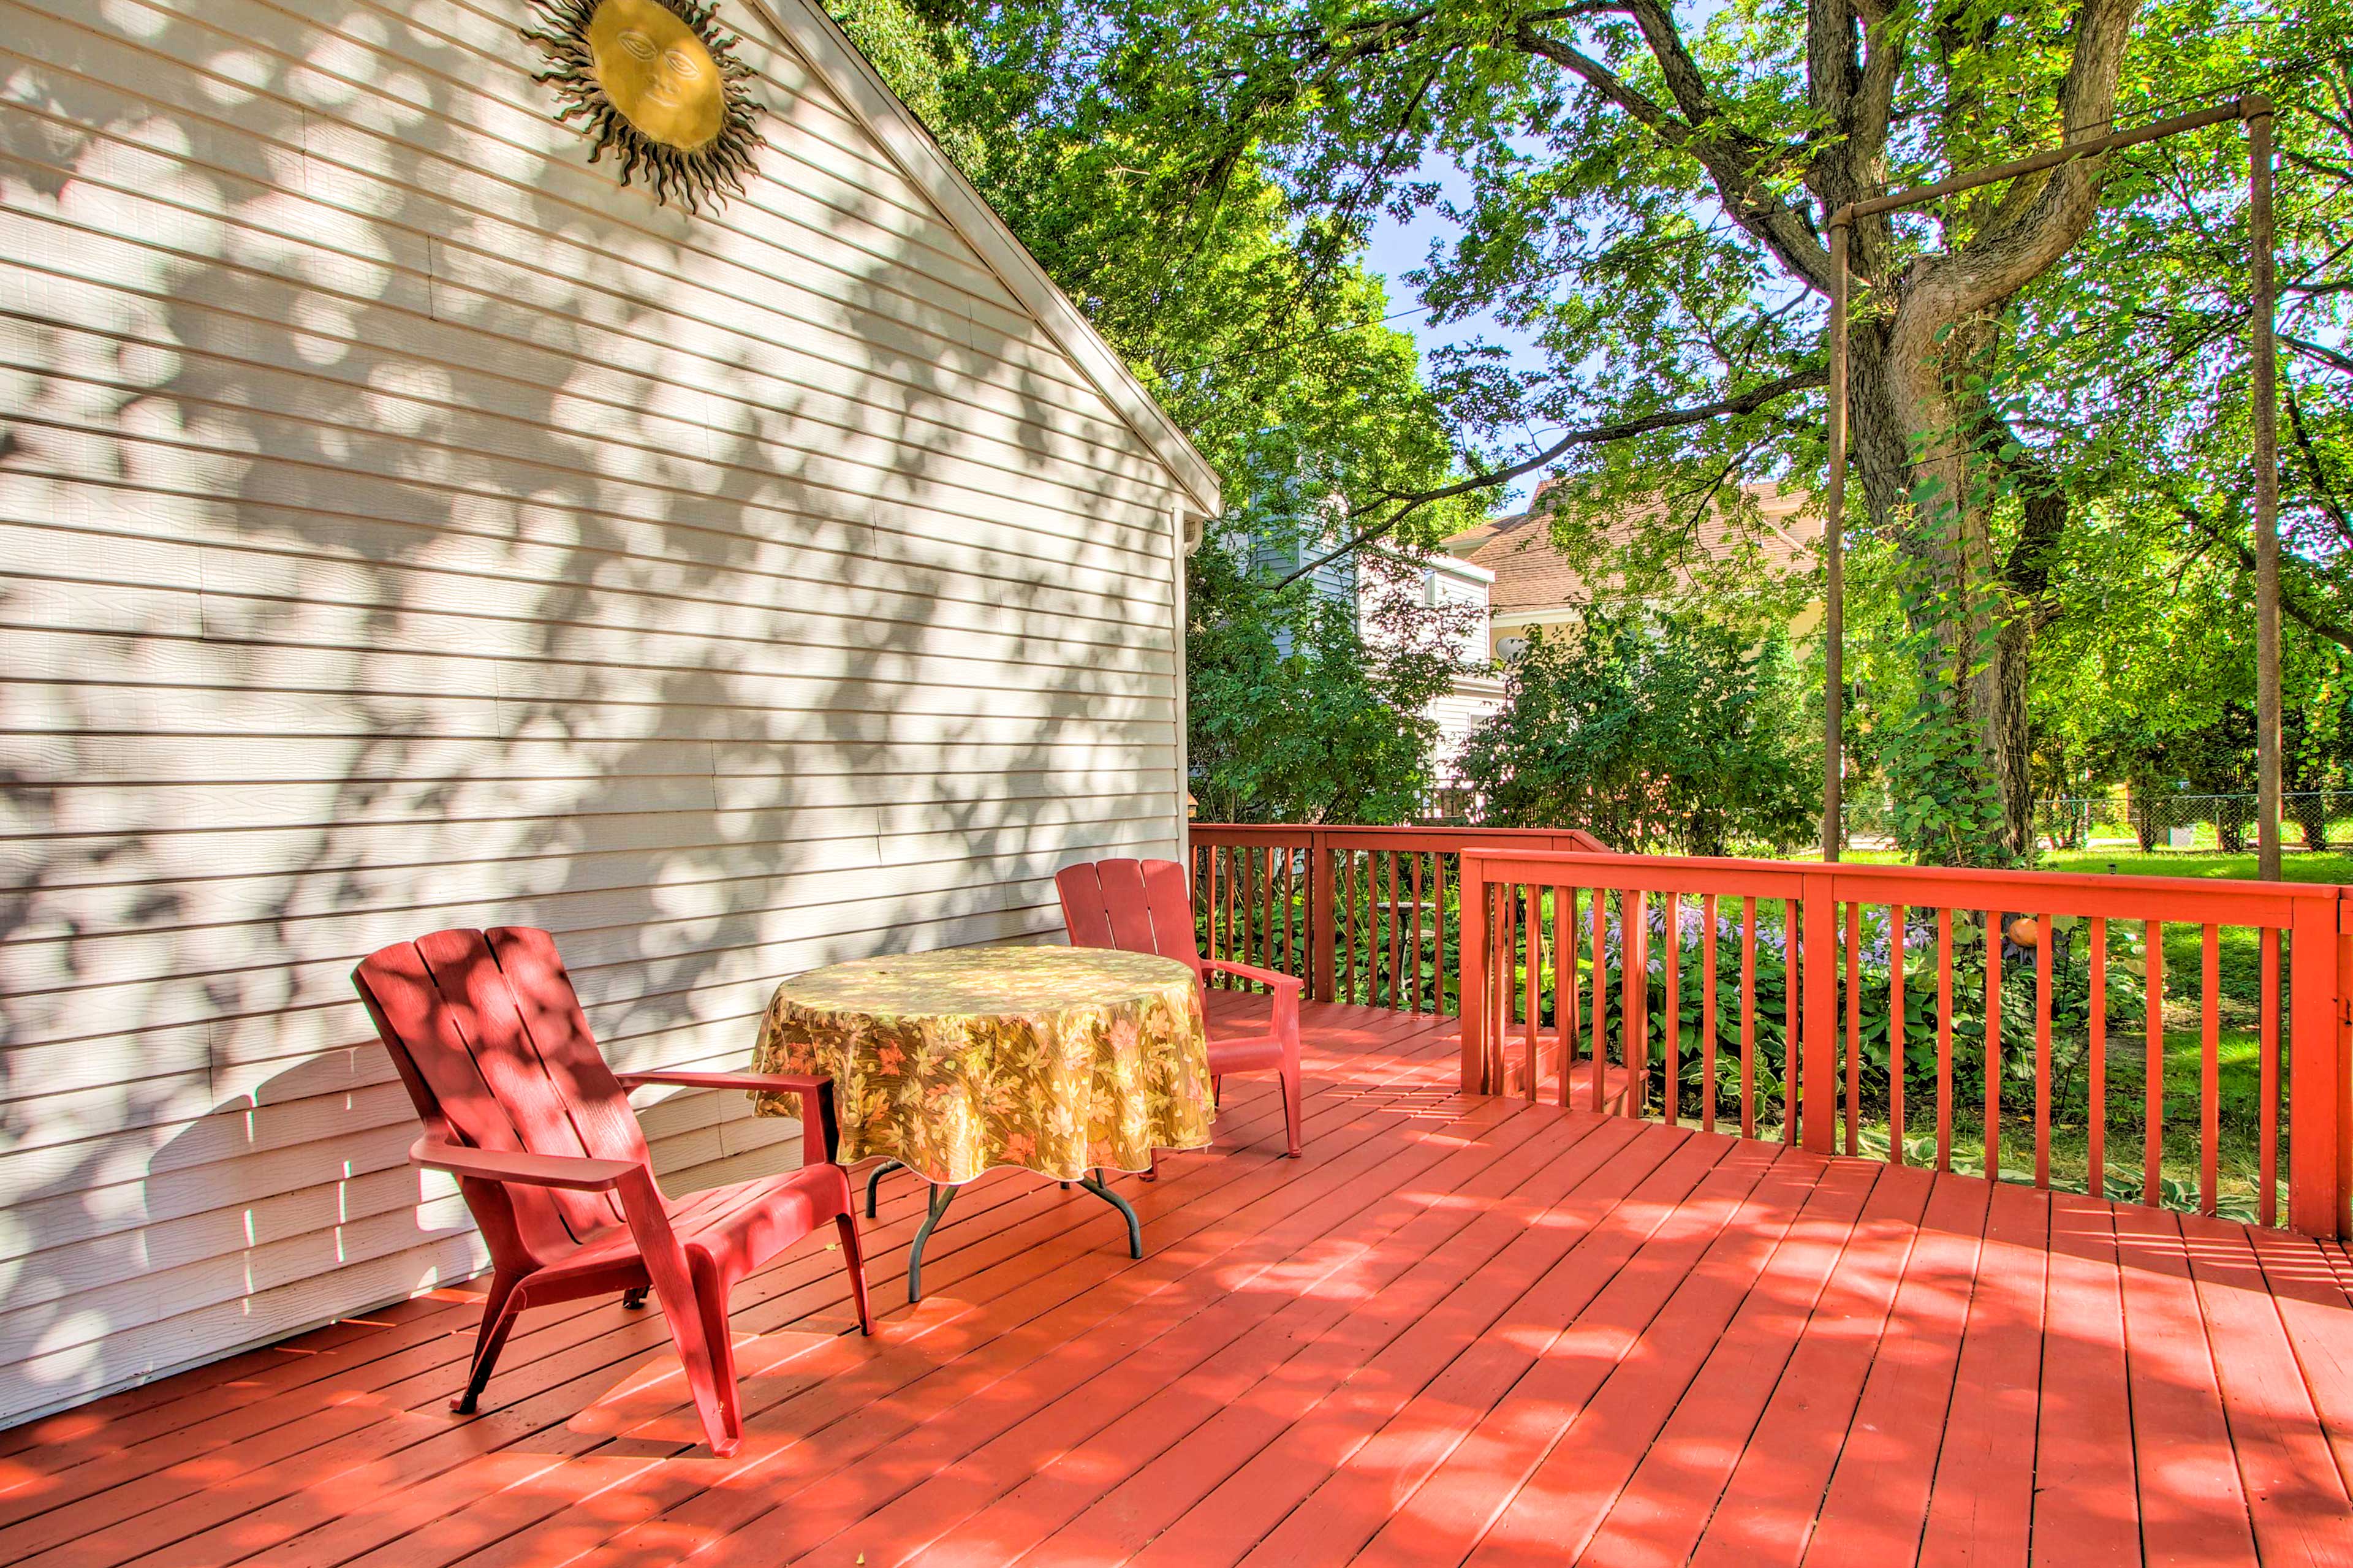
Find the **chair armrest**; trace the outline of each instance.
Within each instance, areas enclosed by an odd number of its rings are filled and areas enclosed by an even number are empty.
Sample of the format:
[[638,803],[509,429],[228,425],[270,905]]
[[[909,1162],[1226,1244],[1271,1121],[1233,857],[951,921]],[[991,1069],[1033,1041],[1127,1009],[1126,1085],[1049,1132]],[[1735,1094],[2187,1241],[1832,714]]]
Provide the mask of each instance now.
[[1265,984],[1279,995],[1287,988],[1294,997],[1303,989],[1304,981],[1300,978],[1264,969],[1223,960],[1207,959],[1200,961],[1204,969],[1217,971]]
[[1266,984],[1271,990],[1271,1031],[1277,1037],[1285,1042],[1287,1051],[1295,1057],[1298,1049],[1301,1003],[1304,982],[1298,977],[1222,960],[1203,960],[1203,968],[1212,969]]
[[558,1156],[479,1149],[439,1142],[428,1136],[418,1140],[412,1147],[409,1159],[416,1164],[465,1177],[586,1192],[609,1191],[617,1187],[628,1175],[642,1168],[635,1163],[578,1156]]
[[830,1077],[777,1073],[656,1070],[616,1075],[625,1091],[648,1084],[716,1089],[738,1089],[753,1093],[797,1093],[802,1100],[802,1133],[804,1166],[837,1163],[839,1131],[833,1102]]
[[754,1092],[804,1092],[831,1082],[829,1079],[808,1075],[747,1072],[713,1072],[658,1069],[616,1075],[624,1090],[649,1084],[669,1085],[703,1089],[741,1089]]

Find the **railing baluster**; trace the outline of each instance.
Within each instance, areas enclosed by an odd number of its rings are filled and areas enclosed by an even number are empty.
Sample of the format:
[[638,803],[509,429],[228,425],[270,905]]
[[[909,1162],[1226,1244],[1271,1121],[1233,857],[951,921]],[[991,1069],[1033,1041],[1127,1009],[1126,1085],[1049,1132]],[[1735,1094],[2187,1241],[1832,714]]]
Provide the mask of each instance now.
[[2143,1148],[2143,1203],[2153,1207],[2159,1202],[2163,1134],[2165,1049],[2163,1026],[2164,955],[2161,921],[2146,921],[2145,1104]]
[[2219,927],[2209,921],[2202,928],[2202,975],[2200,1088],[2200,1212],[2211,1215],[2217,1213],[2219,1163],[2219,1013],[2220,993],[2219,959]]
[[1356,1004],[1356,850],[1348,850],[1341,863],[1341,879],[1346,884],[1341,895],[1341,945],[1346,951],[1340,994]]
[[1861,1008],[1860,963],[1862,906],[1859,900],[1848,901],[1845,929],[1845,980],[1846,1000],[1844,1152],[1851,1156],[1858,1152],[1860,1110]]
[[2105,918],[2093,918],[2089,925],[2087,1111],[2088,1123],[2087,1186],[2091,1196],[2103,1199],[2105,1194],[2105,1125],[2107,979],[2106,925]]
[[1756,1132],[1756,981],[1758,909],[1756,898],[1745,898],[1742,933],[1741,971],[1741,1018],[1740,1107],[1742,1137],[1754,1137]]
[[1716,1108],[1717,1005],[1717,895],[1711,893],[1703,897],[1702,966],[1703,970],[1702,1067],[1703,1087],[1701,1111],[1703,1131],[1714,1133]]
[[2260,1090],[2258,1219],[2266,1228],[2276,1224],[2280,1006],[2281,931],[2266,925],[2260,932],[2262,995],[2259,1031]]
[[1536,1099],[1540,1065],[1541,973],[1544,921],[1541,888],[1528,883],[1523,889],[1525,903],[1526,952],[1527,972],[1525,984],[1526,1100],[1533,1104]]
[[[1498,884],[1494,894],[1496,930],[1490,950],[1494,975],[1489,1015],[1494,1019],[1496,1092],[1501,1093],[1508,1087],[1503,1054],[1513,1019],[1515,942],[1513,928],[1512,889],[1509,884]],[[1368,963],[1377,967],[1377,956],[1368,956]]]
[[1647,895],[1640,890],[1620,890],[1621,1055],[1626,1074],[1624,1113],[1631,1118],[1642,1116],[1647,1100],[1648,1058],[1648,960]]
[[1551,943],[1554,955],[1554,1003],[1556,1044],[1558,1054],[1556,1103],[1566,1109],[1569,1104],[1577,1053],[1577,1015],[1576,889],[1567,887],[1555,887]]
[[1271,970],[1277,968],[1278,959],[1274,948],[1274,929],[1273,925],[1275,875],[1274,871],[1275,846],[1268,845],[1261,849],[1261,910],[1260,931],[1261,951],[1260,966]]
[[1296,882],[1296,867],[1291,847],[1285,846],[1281,848],[1282,879],[1281,905],[1282,928],[1283,973],[1301,975],[1293,922]]
[[1509,1026],[1517,1022],[1520,904],[1518,884],[1506,882],[1500,896],[1503,907],[1503,926],[1497,953],[1502,973],[1503,1002],[1499,1017],[1506,1024],[1505,1039],[1509,1037]]
[[1606,1036],[1607,992],[1606,938],[1607,889],[1596,888],[1593,893],[1591,943],[1592,1052],[1588,1078],[1588,1109],[1599,1112],[1606,1108],[1607,1039]]
[[1680,947],[1679,895],[1671,890],[1663,895],[1664,942],[1662,956],[1662,994],[1665,1011],[1662,1019],[1662,1095],[1665,1124],[1674,1126],[1679,1121]]
[[2056,930],[2053,917],[2045,912],[2036,917],[2038,940],[2036,1013],[2036,1187],[2046,1192],[2050,1186],[2050,1159],[2052,1087],[2052,989]]
[[1401,912],[1397,853],[1392,850],[1386,853],[1388,897],[1388,949],[1389,963],[1388,1005],[1393,1010],[1398,1005],[1400,984],[1401,940]]
[[1905,960],[1907,931],[1907,910],[1898,903],[1888,908],[1890,951],[1890,991],[1888,1084],[1890,1123],[1889,1157],[1892,1163],[1900,1166],[1907,1163],[1905,1138],[1905,1098],[1908,1071],[1905,1037]]
[[2001,1043],[2000,1026],[2001,951],[2004,935],[2001,911],[1995,910],[1985,912],[1985,952],[1986,1028],[1983,1118],[1984,1176],[1991,1183],[2000,1179]]
[[1800,1036],[1800,1004],[1804,970],[1799,931],[1799,902],[1793,897],[1783,900],[1785,931],[1784,962],[1785,996],[1785,1036],[1783,1085],[1783,1142],[1794,1147],[1799,1130],[1801,1040]]
[[1409,1011],[1417,1016],[1422,1012],[1422,973],[1423,896],[1422,851],[1415,850],[1410,853],[1410,889],[1413,906],[1409,970]]
[[[1432,854],[1432,866],[1436,889],[1433,912],[1434,932],[1433,1012],[1441,1015],[1447,1013],[1445,980],[1448,973],[1447,918],[1448,856],[1441,850]],[[1456,1011],[1460,1011],[1460,986],[1458,983]]]
[[[1226,954],[1229,961],[1247,963],[1246,952],[1236,947],[1236,924],[1239,888],[1247,872],[1247,845],[1230,847],[1228,858],[1228,875],[1226,880]],[[1229,988],[1236,984],[1232,977],[1227,975],[1223,983]]]
[[1937,1044],[1937,1168],[1940,1173],[1950,1173],[1956,1087],[1953,1057],[1954,999],[1952,947],[1953,943],[1952,910],[1939,907],[1937,913],[1938,1028]]

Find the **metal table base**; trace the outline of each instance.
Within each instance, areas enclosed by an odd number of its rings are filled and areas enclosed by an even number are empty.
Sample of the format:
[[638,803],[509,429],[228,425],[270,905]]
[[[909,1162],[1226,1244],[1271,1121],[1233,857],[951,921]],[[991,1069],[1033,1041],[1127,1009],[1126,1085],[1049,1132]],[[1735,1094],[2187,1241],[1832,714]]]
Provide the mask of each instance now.
[[[946,1212],[957,1187],[934,1184],[928,1197],[926,1216],[912,1241],[908,1269],[908,1300],[912,1305],[921,1300],[921,1268],[924,1245]],[[1078,1184],[1118,1210],[1126,1222],[1131,1258],[1139,1259],[1143,1257],[1140,1218],[1128,1202],[1105,1184],[1102,1168],[1096,1168],[1087,1176],[1079,1179]],[[876,1218],[880,1181],[889,1172],[906,1168],[902,1162],[886,1159],[871,1173],[867,1186],[866,1217]]]

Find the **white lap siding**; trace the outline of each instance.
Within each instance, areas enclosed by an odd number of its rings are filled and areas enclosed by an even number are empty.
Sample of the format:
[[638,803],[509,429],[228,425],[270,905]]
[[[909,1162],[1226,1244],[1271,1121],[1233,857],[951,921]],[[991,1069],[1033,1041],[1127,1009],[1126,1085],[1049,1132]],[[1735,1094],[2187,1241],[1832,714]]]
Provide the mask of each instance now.
[[[1050,875],[1081,855],[1176,852],[1182,833],[1176,531],[1205,505],[1201,472],[1059,300],[1017,266],[905,121],[877,122],[873,83],[803,11],[780,8],[792,45],[731,2],[768,117],[756,180],[719,215],[692,219],[617,185],[532,81],[515,3],[0,2],[0,1421],[46,1409],[473,1272],[482,1257],[453,1188],[406,1166],[413,1114],[349,989],[350,966],[376,945],[446,925],[538,924],[554,931],[611,1057],[626,1067],[742,1064],[776,977],[867,952],[1045,937],[1060,931]],[[750,1120],[740,1096],[679,1095],[645,1111],[664,1177],[677,1189],[788,1164],[792,1124]]]

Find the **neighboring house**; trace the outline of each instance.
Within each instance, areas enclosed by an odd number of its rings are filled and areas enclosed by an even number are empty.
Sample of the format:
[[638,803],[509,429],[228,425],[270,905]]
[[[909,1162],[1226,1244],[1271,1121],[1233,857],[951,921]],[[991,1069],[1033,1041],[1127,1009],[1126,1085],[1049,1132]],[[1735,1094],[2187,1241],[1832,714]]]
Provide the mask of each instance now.
[[[551,927],[617,1066],[743,1067],[778,977],[872,952],[1060,936],[1052,872],[1089,855],[1177,855],[1185,843],[1180,556],[1218,506],[1218,479],[811,0],[747,0],[726,10],[765,117],[745,193],[692,217],[591,163],[515,34],[525,9],[373,0],[335,7],[94,6],[13,10],[0,188],[0,336],[9,354],[0,426],[5,926],[2,928],[0,1425],[471,1274],[485,1258],[453,1185],[406,1163],[417,1119],[346,978],[372,948],[448,925]],[[790,1121],[753,1120],[742,1094],[680,1094],[646,1110],[658,1163],[679,1189],[792,1163]]]
[[[1439,728],[1432,752],[1432,770],[1442,814],[1451,793],[1461,787],[1460,762],[1470,733],[1500,709],[1504,691],[1491,648],[1490,595],[1495,574],[1479,563],[1442,554],[1423,564],[1398,588],[1422,605],[1458,613],[1464,620],[1457,650],[1462,665],[1448,692],[1430,702],[1424,714]],[[1367,589],[1358,589],[1359,616],[1368,615],[1372,608]]]
[[[1430,759],[1440,800],[1458,786],[1460,755],[1471,731],[1500,708],[1504,686],[1493,672],[1488,625],[1488,595],[1494,574],[1481,564],[1443,554],[1391,576],[1382,568],[1369,568],[1354,553],[1315,568],[1306,579],[1315,594],[1329,602],[1355,607],[1360,631],[1376,639],[1375,613],[1383,595],[1396,595],[1411,604],[1457,612],[1463,621],[1455,648],[1461,666],[1447,693],[1433,700],[1423,712],[1438,728]],[[1293,570],[1300,558],[1295,545],[1261,542],[1253,544],[1252,558],[1257,569],[1278,574]],[[1278,647],[1287,652],[1288,631],[1278,633]]]
[[[1493,521],[1448,540],[1445,548],[1451,556],[1493,573],[1491,609],[1495,658],[1507,663],[1525,645],[1531,628],[1566,626],[1577,621],[1596,597],[1611,598],[1619,592],[1610,583],[1593,586],[1555,544],[1545,496],[1551,481],[1538,488],[1526,511]],[[1715,513],[1701,521],[1695,542],[1703,553],[1722,561],[1754,545],[1756,571],[1782,574],[1810,571],[1822,533],[1820,519],[1808,509],[1804,492],[1785,493],[1768,481],[1742,487],[1762,515],[1762,528],[1738,530]],[[1816,623],[1819,607],[1809,607],[1792,623],[1792,632],[1802,632]],[[1630,538],[1631,521],[1617,531]]]

